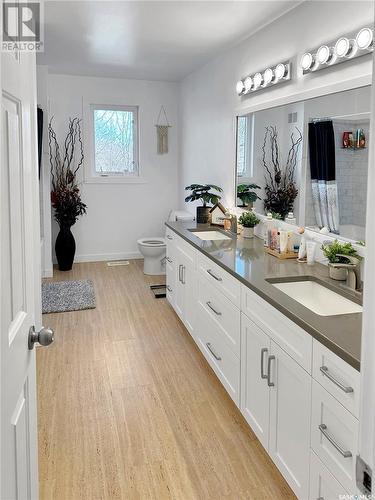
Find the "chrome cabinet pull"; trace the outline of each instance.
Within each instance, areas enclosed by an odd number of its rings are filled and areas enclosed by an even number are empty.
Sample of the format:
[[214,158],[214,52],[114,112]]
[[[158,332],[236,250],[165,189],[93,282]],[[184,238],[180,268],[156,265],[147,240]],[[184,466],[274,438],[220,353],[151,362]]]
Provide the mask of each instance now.
[[207,301],[206,303],[207,305],[216,315],[221,316],[222,314],[221,312],[216,310],[212,305],[210,301]]
[[328,432],[327,430],[327,426],[324,424],[320,424],[318,427],[320,431],[326,438],[336,449],[344,458],[348,458],[352,457],[352,453],[350,451],[346,450],[343,449]]
[[182,276],[181,282],[182,284],[186,284],[185,279],[185,273],[186,267],[182,265],[182,269],[181,278]]
[[178,277],[180,282],[182,283],[182,276],[181,278],[182,274],[182,270],[183,266],[181,263],[179,266],[179,273]]
[[167,287],[166,287],[169,292],[172,292],[172,289],[168,284]]
[[268,379],[268,374],[264,374],[264,354],[267,353],[268,353],[268,348],[262,348],[261,351],[261,370],[260,368],[261,374],[261,378],[264,379]]
[[168,257],[166,257],[166,260],[170,263],[174,262],[171,260],[173,259],[171,259]]
[[173,237],[169,235],[167,235],[167,239],[172,240],[173,240]]
[[222,358],[219,356],[214,352],[210,343],[206,343],[206,345],[208,349],[214,357],[216,360],[221,361]]
[[267,383],[269,387],[273,387],[275,386],[274,382],[271,382],[271,361],[275,360],[275,356],[273,355],[272,355],[268,357],[267,378]]
[[218,281],[222,281],[222,278],[217,276],[213,273],[211,269],[207,269],[206,272],[211,275],[214,279]]
[[323,365],[320,368],[321,373],[325,376],[330,380],[344,392],[346,393],[350,393],[355,392],[353,388],[349,386],[346,386],[336,379],[329,371],[328,367]]

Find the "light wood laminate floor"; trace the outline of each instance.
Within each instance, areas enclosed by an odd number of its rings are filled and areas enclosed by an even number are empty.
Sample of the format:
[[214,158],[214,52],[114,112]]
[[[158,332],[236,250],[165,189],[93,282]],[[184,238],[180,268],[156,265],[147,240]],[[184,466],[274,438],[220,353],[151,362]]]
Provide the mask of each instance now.
[[189,500],[224,499],[279,499],[296,498],[213,373],[186,330],[165,299],[154,299],[148,285],[161,279],[145,277],[142,272],[142,261],[132,261],[127,267],[107,267],[105,263],[76,264],[71,272],[55,272],[54,280],[90,278],[94,281],[97,307],[93,310],[44,315],[44,324],[55,329],[55,342],[47,348],[37,348],[40,500],[150,499],[154,500],[175,499]]

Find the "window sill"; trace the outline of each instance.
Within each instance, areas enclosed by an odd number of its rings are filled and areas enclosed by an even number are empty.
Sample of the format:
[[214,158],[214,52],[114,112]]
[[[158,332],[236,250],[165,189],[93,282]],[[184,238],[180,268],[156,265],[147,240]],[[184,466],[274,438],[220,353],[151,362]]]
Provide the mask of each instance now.
[[130,177],[121,177],[107,176],[109,177],[103,176],[93,176],[85,179],[84,182],[86,184],[146,184],[148,181],[143,177],[138,176]]

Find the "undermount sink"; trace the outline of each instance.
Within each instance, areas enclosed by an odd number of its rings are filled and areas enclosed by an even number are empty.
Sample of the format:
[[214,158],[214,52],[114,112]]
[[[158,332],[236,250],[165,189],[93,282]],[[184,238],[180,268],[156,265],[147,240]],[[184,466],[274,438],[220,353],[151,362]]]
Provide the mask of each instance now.
[[219,231],[213,230],[211,231],[191,231],[194,235],[202,240],[216,241],[217,240],[227,240],[231,239],[230,237],[226,235]]
[[344,314],[361,313],[363,309],[362,306],[346,298],[315,281],[309,280],[304,281],[273,282],[272,285],[318,315],[323,316],[341,315]]

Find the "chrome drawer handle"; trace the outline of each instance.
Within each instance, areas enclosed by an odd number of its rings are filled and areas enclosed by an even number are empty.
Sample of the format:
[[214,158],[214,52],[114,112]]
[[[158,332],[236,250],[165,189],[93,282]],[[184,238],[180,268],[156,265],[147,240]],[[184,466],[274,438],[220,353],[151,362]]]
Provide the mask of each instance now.
[[207,269],[207,271],[206,269],[207,273],[211,275],[214,279],[218,281],[222,281],[222,278],[217,276],[213,273],[211,269]]
[[216,315],[221,316],[222,314],[221,312],[216,310],[212,305],[210,301],[207,301],[206,303],[207,305]]
[[275,385],[275,383],[273,382],[271,382],[271,361],[275,360],[275,356],[273,355],[272,355],[268,357],[267,378],[267,383],[269,387],[274,387]]
[[328,432],[327,430],[327,426],[324,424],[320,424],[318,428],[319,428],[320,431],[326,438],[336,449],[344,458],[348,458],[352,457],[352,453],[350,451],[346,450],[343,449]]
[[183,266],[181,263],[179,266],[178,277],[180,282],[182,283],[182,277],[181,279],[182,271],[181,273]]
[[173,240],[173,237],[169,235],[167,235],[167,239],[172,240]]
[[172,292],[172,289],[168,284],[167,287],[166,287],[169,292]]
[[212,348],[210,343],[206,343],[206,345],[208,349],[214,357],[216,360],[221,361],[222,358],[215,353]]
[[268,353],[268,348],[262,348],[261,351],[261,370],[260,368],[261,374],[261,378],[264,379],[268,379],[268,374],[264,374],[264,354],[267,353]]
[[336,379],[329,371],[327,366],[321,366],[320,369],[321,373],[325,376],[330,380],[344,392],[347,393],[353,393],[354,391],[353,387],[343,385],[343,384]]
[[186,284],[185,277],[185,269],[186,269],[184,265],[182,265],[181,279],[181,283],[185,285]]
[[171,260],[173,259],[171,259],[168,257],[166,257],[166,260],[170,263],[174,262]]

